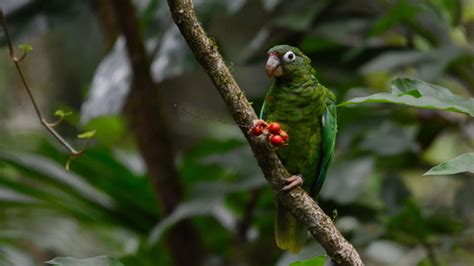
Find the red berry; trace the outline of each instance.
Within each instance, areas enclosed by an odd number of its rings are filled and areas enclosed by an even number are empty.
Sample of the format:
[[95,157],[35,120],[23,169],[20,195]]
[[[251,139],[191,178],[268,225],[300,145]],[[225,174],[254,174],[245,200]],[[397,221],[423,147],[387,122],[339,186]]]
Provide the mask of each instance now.
[[269,124],[268,129],[271,134],[279,134],[281,129],[280,124],[275,122]]
[[258,136],[262,134],[263,132],[262,128],[260,126],[256,126],[251,129],[251,133],[256,136]]
[[289,137],[286,131],[282,130],[281,130],[279,134],[282,138],[284,142],[285,141],[288,140]]
[[283,143],[284,145],[284,141],[283,138],[279,135],[272,135],[270,139],[270,141],[273,145],[278,146],[282,145]]
[[267,123],[263,120],[258,120],[257,125],[258,125],[264,128],[267,127]]

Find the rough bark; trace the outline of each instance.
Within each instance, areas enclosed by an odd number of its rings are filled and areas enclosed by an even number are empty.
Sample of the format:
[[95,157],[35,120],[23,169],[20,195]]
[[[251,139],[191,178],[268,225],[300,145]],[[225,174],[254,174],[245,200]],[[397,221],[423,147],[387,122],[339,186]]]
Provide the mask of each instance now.
[[[152,78],[150,71],[150,64],[133,6],[130,0],[114,0],[114,7],[119,25],[127,43],[127,50],[132,70],[132,76],[131,90],[126,107],[126,113],[128,121],[134,134],[140,151],[146,164],[149,176],[164,215],[170,214],[182,199],[182,188],[174,162],[175,157],[170,134],[168,130],[168,124],[161,108],[161,101],[159,92]],[[188,219],[174,226],[170,231],[167,237],[167,244],[176,265],[201,265],[205,256],[199,234]]]
[[[268,145],[266,139],[248,134],[248,130],[257,118],[253,109],[227,67],[214,41],[209,38],[197,19],[192,0],[168,0],[169,5],[173,18],[194,54],[197,60],[208,74],[220,94],[227,105],[237,125],[239,125],[250,145],[261,169],[274,191],[280,191],[285,184],[285,179],[290,175],[275,153]],[[333,261],[339,265],[364,265],[359,255],[352,245],[347,241],[337,229],[332,221],[303,189],[299,187],[288,192],[280,192],[278,195],[283,204],[300,220],[307,226],[310,233],[324,248]]]

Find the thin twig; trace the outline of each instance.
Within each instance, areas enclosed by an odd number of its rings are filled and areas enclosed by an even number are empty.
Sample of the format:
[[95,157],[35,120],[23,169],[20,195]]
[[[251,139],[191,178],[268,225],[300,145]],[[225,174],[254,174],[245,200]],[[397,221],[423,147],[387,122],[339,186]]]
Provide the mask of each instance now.
[[[280,191],[285,184],[285,179],[291,175],[283,165],[274,151],[263,138],[253,136],[248,133],[248,129],[258,118],[227,66],[218,50],[217,44],[207,34],[197,19],[192,0],[167,0],[173,18],[194,54],[197,60],[208,74],[232,114],[234,119],[247,139],[265,177],[275,191]],[[327,216],[311,197],[302,189],[302,188],[298,187],[287,192],[278,193],[279,200],[291,211],[294,216],[307,226],[310,233],[323,247],[336,265],[363,265],[361,258],[355,249],[342,235],[335,226],[331,218]]]
[[0,22],[3,28],[5,35],[6,41],[8,46],[9,52],[10,57],[15,66],[24,87],[34,108],[40,122],[69,152],[70,154],[70,158],[66,165],[66,169],[69,169],[69,165],[71,160],[83,154],[86,148],[89,143],[90,139],[87,139],[82,149],[77,150],[70,145],[53,127],[63,120],[61,119],[53,123],[49,123],[43,115],[34,97],[20,65],[20,62],[26,58],[27,53],[25,50],[23,55],[19,58],[16,56],[6,23],[2,9],[0,9]]

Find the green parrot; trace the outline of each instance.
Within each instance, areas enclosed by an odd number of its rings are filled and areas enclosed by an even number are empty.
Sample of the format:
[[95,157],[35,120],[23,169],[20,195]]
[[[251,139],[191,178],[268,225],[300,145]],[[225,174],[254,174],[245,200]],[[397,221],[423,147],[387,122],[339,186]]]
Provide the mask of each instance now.
[[[292,176],[287,179],[287,185],[282,189],[286,191],[300,185],[314,198],[317,196],[322,186],[332,159],[335,143],[337,124],[335,98],[334,94],[318,82],[311,64],[311,60],[297,48],[287,45],[278,45],[268,50],[268,59],[266,65],[266,71],[269,77],[273,77],[274,81],[266,96],[259,119],[280,123],[281,128],[287,132],[289,137],[286,145],[278,147],[277,154],[280,159]],[[282,249],[298,253],[304,245],[307,237],[307,230],[303,225],[299,224],[293,215],[283,206],[276,196],[275,199],[277,214],[275,224],[275,235],[277,245]],[[303,185],[303,176],[306,180]]]

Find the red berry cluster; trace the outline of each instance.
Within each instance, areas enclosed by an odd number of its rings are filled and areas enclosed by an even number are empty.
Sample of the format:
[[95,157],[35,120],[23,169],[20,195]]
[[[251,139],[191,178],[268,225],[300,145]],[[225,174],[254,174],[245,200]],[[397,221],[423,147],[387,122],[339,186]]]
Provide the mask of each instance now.
[[280,124],[275,122],[273,122],[267,125],[267,123],[263,120],[259,120],[254,127],[252,127],[250,131],[252,135],[258,136],[264,133],[269,135],[269,141],[275,146],[279,146],[287,144],[285,143],[288,139],[288,135],[286,131],[282,130]]

